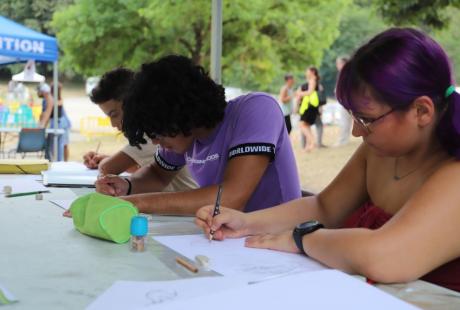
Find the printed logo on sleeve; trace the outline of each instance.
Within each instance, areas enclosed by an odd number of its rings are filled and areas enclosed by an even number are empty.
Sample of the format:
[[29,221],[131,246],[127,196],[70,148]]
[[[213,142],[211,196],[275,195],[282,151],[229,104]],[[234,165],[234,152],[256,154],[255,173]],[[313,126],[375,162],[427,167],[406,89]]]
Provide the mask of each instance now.
[[238,156],[251,155],[268,155],[271,159],[271,161],[273,161],[275,157],[275,145],[267,143],[249,143],[247,144],[243,144],[232,147],[229,151],[228,158],[230,159]]
[[170,171],[176,171],[181,169],[183,167],[181,166],[173,165],[165,161],[159,154],[158,149],[154,156],[157,164],[164,169]]
[[186,155],[186,159],[187,163],[194,164],[205,164],[210,161],[214,161],[219,159],[220,157],[218,153],[213,154],[209,155],[204,159],[198,159],[190,157],[187,153]]

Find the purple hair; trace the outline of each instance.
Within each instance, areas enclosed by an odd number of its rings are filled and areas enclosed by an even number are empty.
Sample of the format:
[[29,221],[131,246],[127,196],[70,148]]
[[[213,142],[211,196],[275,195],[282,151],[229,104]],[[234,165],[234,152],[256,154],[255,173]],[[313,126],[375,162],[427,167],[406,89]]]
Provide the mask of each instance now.
[[362,95],[363,89],[368,89],[376,100],[386,103],[394,109],[401,110],[407,109],[415,99],[421,96],[428,96],[433,100],[436,110],[440,117],[436,130],[437,136],[442,146],[453,156],[460,160],[460,95],[456,92],[445,98],[446,89],[451,85],[455,85],[450,64],[447,56],[439,44],[422,32],[414,29],[406,28],[392,28],[379,34],[357,50],[351,60],[345,64],[339,76],[336,93],[338,101],[347,109],[355,110],[353,99],[357,95]]

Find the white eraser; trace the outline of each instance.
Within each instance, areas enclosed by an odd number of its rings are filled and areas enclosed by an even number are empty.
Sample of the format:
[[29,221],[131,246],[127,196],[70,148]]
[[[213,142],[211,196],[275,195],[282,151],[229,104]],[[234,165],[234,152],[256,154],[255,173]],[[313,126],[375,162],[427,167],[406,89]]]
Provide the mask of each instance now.
[[6,195],[8,195],[12,193],[12,187],[8,185],[5,185],[3,188],[3,193]]
[[195,261],[202,267],[206,269],[209,269],[210,264],[210,260],[207,256],[201,255],[196,255],[195,257]]

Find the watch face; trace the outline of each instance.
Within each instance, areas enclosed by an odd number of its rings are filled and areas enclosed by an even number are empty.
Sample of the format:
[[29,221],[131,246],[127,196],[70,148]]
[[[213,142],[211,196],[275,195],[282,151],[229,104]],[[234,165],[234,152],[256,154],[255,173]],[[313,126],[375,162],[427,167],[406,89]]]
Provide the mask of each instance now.
[[314,220],[313,221],[309,221],[302,223],[298,225],[297,224],[297,229],[304,230],[308,230],[309,228],[318,227],[316,226],[321,225],[318,221]]

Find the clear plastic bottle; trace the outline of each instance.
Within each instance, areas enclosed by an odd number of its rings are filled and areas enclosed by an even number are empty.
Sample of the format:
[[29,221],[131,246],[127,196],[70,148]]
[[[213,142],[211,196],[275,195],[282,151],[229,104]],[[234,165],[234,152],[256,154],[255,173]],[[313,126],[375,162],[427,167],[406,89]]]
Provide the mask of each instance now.
[[145,251],[146,243],[146,238],[148,231],[148,221],[146,217],[142,216],[134,216],[131,220],[131,225],[130,229],[131,235],[131,250],[134,252],[141,252]]

